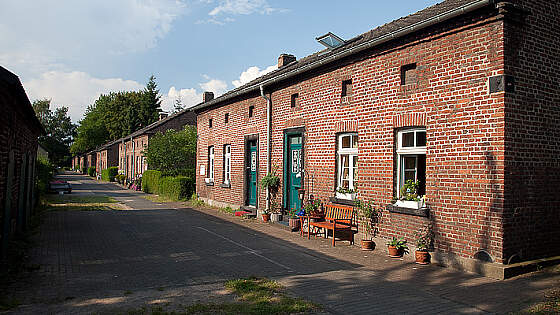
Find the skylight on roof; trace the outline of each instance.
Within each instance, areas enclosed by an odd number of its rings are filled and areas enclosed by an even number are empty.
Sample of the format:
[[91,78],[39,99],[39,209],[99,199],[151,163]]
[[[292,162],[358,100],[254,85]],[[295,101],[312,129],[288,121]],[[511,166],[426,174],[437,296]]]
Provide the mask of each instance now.
[[319,43],[325,46],[330,49],[333,49],[343,45],[345,42],[344,40],[330,32],[326,34],[318,37],[316,39]]

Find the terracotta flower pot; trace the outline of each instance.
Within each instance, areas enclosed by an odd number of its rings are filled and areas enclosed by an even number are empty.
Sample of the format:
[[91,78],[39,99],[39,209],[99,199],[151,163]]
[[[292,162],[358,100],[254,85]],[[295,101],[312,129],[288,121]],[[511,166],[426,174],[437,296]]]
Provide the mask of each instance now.
[[361,240],[361,249],[365,251],[370,251],[374,249],[375,247],[375,243],[371,240]]
[[416,263],[419,264],[425,265],[430,263],[430,254],[426,251],[421,250],[417,250],[415,253],[415,255]]
[[299,218],[289,218],[289,225],[291,229],[291,231],[295,231],[299,230],[300,226],[300,222]]
[[402,250],[397,249],[396,246],[388,246],[388,252],[390,257],[395,258],[400,258],[404,255],[403,254]]
[[270,214],[262,214],[263,222],[268,222],[270,219]]

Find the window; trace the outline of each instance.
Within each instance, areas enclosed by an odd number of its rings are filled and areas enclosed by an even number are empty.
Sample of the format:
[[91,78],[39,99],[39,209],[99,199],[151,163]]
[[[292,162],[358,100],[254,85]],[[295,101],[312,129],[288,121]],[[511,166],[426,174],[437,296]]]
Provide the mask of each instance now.
[[212,128],[212,121],[213,123],[212,119],[209,119],[208,123],[209,121],[209,128]]
[[230,184],[231,174],[231,146],[228,144],[224,146],[224,182],[225,186]]
[[255,106],[251,105],[253,106],[249,106],[249,116],[250,118],[253,117],[254,113],[254,110]]
[[229,113],[225,113],[224,119],[224,123],[226,123],[226,125],[229,121]]
[[346,80],[342,82],[342,92],[341,96],[344,97],[353,95],[352,94],[352,80],[350,79],[351,80]]
[[291,102],[290,104],[292,108],[300,106],[299,105],[299,94],[297,93],[291,95]]
[[400,192],[401,188],[407,180],[418,181],[419,184],[418,193],[421,196],[425,194],[426,172],[426,132],[425,128],[415,128],[415,129],[400,130],[397,135],[397,142],[398,170],[397,179],[398,187],[397,194],[400,198]]
[[401,66],[401,85],[405,85],[412,84],[416,83],[417,79],[416,66],[416,62],[411,64]]
[[357,187],[357,172],[358,150],[358,135],[355,133],[347,133],[338,135],[337,165],[338,163],[337,178],[337,188],[336,197],[342,199],[351,199],[354,192]]
[[213,183],[214,181],[214,157],[215,159],[214,150],[214,146],[210,146],[208,150],[208,181],[206,182]]

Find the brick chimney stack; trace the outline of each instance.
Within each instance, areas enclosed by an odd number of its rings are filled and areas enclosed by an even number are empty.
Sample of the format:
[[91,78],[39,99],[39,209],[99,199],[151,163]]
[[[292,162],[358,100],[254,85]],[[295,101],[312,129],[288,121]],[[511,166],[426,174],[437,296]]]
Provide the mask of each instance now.
[[205,91],[203,94],[203,103],[205,103],[212,100],[213,98],[214,100],[214,93],[212,92]]
[[292,62],[296,61],[296,57],[294,55],[288,54],[281,54],[278,59],[278,68],[281,68],[287,65]]

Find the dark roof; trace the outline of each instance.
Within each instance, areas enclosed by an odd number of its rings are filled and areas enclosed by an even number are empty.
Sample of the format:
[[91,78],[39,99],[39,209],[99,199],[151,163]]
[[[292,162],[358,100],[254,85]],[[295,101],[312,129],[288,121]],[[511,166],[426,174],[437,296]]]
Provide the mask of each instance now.
[[24,89],[18,76],[1,66],[0,67],[0,87],[7,89],[8,93],[12,94],[16,97],[18,105],[22,106],[18,109],[21,109],[25,117],[38,129],[40,134],[44,134],[45,132],[40,122],[35,113],[27,95]]
[[[244,85],[229,91],[213,100],[193,106],[191,109],[197,111],[229,99],[233,97],[253,91],[263,83],[287,75],[296,70],[303,70],[308,67],[344,52],[349,51],[361,45],[365,44],[403,29],[443,15],[449,12],[469,6],[472,4],[484,2],[484,0],[447,0],[417,12],[378,27],[351,39],[347,40],[345,44],[332,50],[326,49],[300,59],[285,66],[259,77]],[[486,0],[484,5],[488,5],[494,1]]]
[[177,117],[177,116],[191,112],[191,108],[187,108],[182,110],[167,117],[163,119],[157,121],[128,135],[124,137],[114,140],[102,145],[92,151],[100,151],[104,150],[113,145],[121,142],[122,141],[126,141],[132,137],[137,137],[137,136],[149,133],[155,128]]

